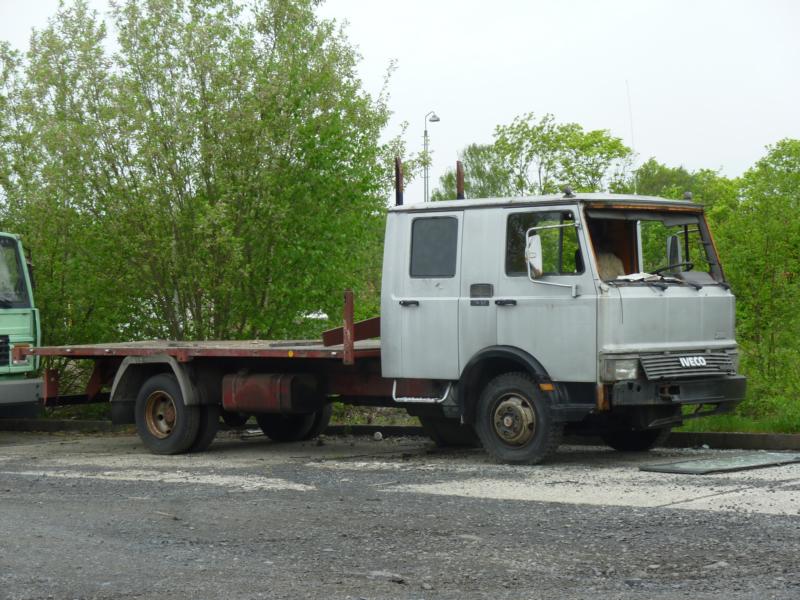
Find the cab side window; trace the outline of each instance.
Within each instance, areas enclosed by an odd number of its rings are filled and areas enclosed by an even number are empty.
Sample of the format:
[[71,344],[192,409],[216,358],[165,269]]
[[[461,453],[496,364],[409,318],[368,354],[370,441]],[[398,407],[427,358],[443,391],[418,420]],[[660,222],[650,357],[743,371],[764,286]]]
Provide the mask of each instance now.
[[536,233],[541,237],[544,275],[574,275],[583,273],[584,266],[572,212],[564,212],[523,212],[510,214],[507,221],[505,270],[508,276],[527,276],[527,268],[524,256],[527,231],[533,227],[553,227],[548,229],[539,229]]
[[410,275],[413,278],[450,278],[455,276],[456,271],[458,243],[458,220],[453,217],[427,217],[415,219],[412,224],[412,233]]

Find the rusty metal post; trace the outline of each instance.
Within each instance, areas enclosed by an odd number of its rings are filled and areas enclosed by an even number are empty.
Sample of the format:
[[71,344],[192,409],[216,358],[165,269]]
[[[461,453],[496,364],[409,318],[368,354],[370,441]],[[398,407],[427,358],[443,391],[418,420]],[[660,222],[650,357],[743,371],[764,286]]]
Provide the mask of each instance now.
[[465,199],[464,180],[464,170],[462,161],[457,161],[456,166],[456,199],[460,200]]
[[344,294],[343,339],[343,361],[345,365],[350,365],[354,364],[354,300],[353,291],[348,289]]
[[59,372],[54,369],[45,369],[44,375],[43,404],[45,407],[57,405],[57,401],[59,394]]
[[396,202],[396,206],[403,206],[403,193],[404,189],[403,176],[403,170],[402,163],[400,157],[395,157],[395,182]]

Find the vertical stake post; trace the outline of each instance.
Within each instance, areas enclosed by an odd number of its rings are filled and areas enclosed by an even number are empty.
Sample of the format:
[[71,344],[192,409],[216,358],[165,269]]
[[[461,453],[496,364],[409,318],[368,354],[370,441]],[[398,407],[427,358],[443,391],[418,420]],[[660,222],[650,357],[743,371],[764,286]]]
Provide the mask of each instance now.
[[354,300],[353,291],[348,289],[344,293],[343,337],[343,362],[346,366],[354,364]]

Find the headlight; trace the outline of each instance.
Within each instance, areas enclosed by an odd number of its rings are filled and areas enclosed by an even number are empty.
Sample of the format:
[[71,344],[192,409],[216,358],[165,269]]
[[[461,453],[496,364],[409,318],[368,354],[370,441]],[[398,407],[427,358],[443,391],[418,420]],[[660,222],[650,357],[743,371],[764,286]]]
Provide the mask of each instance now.
[[604,363],[603,378],[606,381],[618,381],[623,380],[636,379],[638,375],[638,358],[627,358],[623,359],[606,359]]

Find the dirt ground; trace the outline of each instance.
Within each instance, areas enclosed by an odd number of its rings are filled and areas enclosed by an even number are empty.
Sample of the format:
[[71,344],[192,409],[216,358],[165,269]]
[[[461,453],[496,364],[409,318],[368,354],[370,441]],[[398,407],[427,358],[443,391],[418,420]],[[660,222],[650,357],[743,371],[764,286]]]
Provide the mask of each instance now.
[[520,467],[494,464],[479,450],[441,451],[422,438],[331,438],[303,444],[273,444],[262,436],[224,433],[207,453],[169,457],[152,456],[131,435],[29,434],[0,432],[0,598],[171,598],[469,599],[586,598],[782,598],[800,599],[800,464],[706,477],[639,472],[640,464],[742,454],[738,451],[664,450],[626,455],[596,447],[565,447],[544,466]]

